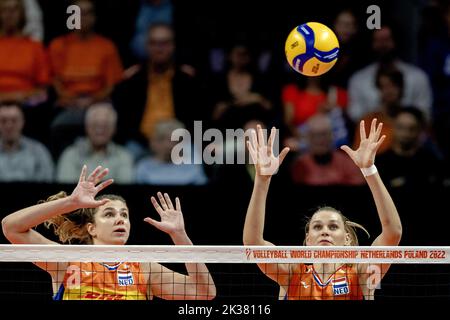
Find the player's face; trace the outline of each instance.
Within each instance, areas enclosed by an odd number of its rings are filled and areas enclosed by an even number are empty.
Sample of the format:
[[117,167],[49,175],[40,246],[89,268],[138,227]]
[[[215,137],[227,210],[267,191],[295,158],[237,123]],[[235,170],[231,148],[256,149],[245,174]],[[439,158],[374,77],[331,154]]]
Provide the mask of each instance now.
[[306,238],[306,244],[309,246],[341,246],[348,245],[349,241],[349,237],[345,230],[345,226],[341,217],[338,213],[331,211],[320,211],[315,213],[311,219],[309,227],[309,231]]
[[124,245],[128,240],[130,229],[130,224],[128,208],[125,203],[119,200],[112,200],[99,207],[94,217],[95,224],[88,224],[88,230],[92,237],[94,244],[113,245]]

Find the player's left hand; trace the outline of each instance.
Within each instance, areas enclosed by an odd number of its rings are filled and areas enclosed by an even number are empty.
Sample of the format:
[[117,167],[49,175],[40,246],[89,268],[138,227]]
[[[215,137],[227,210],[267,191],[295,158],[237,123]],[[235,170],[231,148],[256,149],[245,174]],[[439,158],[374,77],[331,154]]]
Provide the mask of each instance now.
[[347,145],[341,146],[341,149],[347,153],[354,162],[359,168],[368,168],[374,164],[375,160],[375,156],[377,151],[387,136],[384,135],[380,137],[381,131],[384,124],[380,122],[377,127],[377,119],[373,119],[371,125],[370,131],[368,137],[366,137],[366,133],[364,121],[363,119],[360,123],[360,144],[358,150],[353,150],[349,147]]

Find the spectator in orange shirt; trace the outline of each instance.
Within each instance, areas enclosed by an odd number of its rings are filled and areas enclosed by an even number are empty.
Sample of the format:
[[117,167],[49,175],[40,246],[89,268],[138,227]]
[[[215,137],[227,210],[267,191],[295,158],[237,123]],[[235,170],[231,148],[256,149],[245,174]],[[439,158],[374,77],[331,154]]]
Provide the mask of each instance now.
[[0,3],[0,102],[5,101],[16,101],[25,105],[38,105],[46,100],[46,94],[45,87],[49,82],[49,70],[48,63],[44,48],[42,44],[31,39],[23,34],[22,30],[26,22],[24,6],[21,0],[2,0]]
[[73,142],[79,136],[84,135],[84,121],[86,109],[94,103],[108,101],[115,85],[123,79],[123,67],[117,49],[112,41],[101,36],[94,31],[96,18],[93,1],[85,0],[79,0],[74,3],[79,6],[81,11],[81,29],[55,39],[50,44],[49,48],[50,62],[54,77],[53,83],[57,96],[56,106],[65,108],[58,111],[51,125],[51,142],[53,155],[56,159],[62,150]]
[[93,2],[86,0],[79,0],[74,3],[79,6],[81,10],[81,29],[55,39],[51,43],[49,49],[51,67],[54,75],[54,86],[58,96],[57,105],[65,107],[85,108],[96,102],[103,101],[109,98],[115,85],[122,79],[123,73],[123,67],[117,50],[113,42],[95,33],[94,28],[96,18]]
[[307,130],[307,123],[308,119],[316,114],[321,113],[326,114],[330,119],[332,124],[333,130],[334,143],[336,147],[347,144],[349,139],[349,123],[345,112],[347,104],[347,94],[346,90],[336,86],[331,86],[325,83],[324,79],[317,77],[310,77],[305,80],[305,85],[300,87],[298,83],[288,83],[282,89],[282,100],[285,124],[289,132],[289,137],[285,140],[285,144],[290,147],[292,151],[303,152],[307,143],[304,138],[304,134]]

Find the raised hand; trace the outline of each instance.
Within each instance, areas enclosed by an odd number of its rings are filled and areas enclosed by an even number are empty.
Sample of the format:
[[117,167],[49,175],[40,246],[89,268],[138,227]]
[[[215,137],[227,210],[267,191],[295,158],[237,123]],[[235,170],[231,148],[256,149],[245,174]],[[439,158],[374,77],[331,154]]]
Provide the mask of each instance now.
[[368,137],[366,137],[366,133],[364,119],[360,123],[360,134],[361,140],[358,150],[353,150],[347,146],[341,146],[341,149],[347,153],[354,162],[359,168],[368,168],[374,164],[376,153],[386,137],[384,134],[380,139],[380,136],[383,125],[384,124],[380,122],[377,127],[377,119],[373,119],[371,125],[370,131]]
[[251,134],[251,141],[247,141],[247,146],[252,160],[255,165],[256,171],[256,175],[261,176],[271,176],[275,174],[289,151],[289,148],[284,148],[277,158],[273,153],[273,145],[276,133],[276,130],[273,126],[267,144],[265,140],[262,129],[260,125],[257,125],[257,133],[253,130]]
[[76,187],[73,191],[70,197],[74,203],[77,208],[93,208],[98,207],[104,204],[109,201],[108,199],[98,200],[100,201],[95,200],[96,195],[102,190],[108,186],[113,183],[113,179],[109,179],[105,181],[101,182],[101,181],[108,173],[110,169],[99,166],[86,178],[87,168],[85,164],[82,169],[78,183]]
[[181,208],[180,202],[178,197],[175,198],[175,207],[174,207],[170,198],[166,192],[163,197],[162,192],[158,192],[157,194],[160,204],[158,202],[152,195],[151,200],[154,207],[160,216],[161,218],[161,222],[148,217],[143,220],[154,226],[160,230],[172,236],[178,233],[184,233],[185,231],[184,221],[182,213]]

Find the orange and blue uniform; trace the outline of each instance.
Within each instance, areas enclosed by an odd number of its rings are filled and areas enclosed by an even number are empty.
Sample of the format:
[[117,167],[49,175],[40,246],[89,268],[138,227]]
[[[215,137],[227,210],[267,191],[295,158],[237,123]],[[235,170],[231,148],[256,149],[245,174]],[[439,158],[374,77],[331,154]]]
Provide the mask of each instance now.
[[288,291],[285,298],[287,300],[363,300],[363,294],[359,284],[358,273],[356,265],[343,265],[336,270],[326,281],[323,281],[312,265],[299,264],[295,266],[294,271],[289,284]]
[[54,296],[54,300],[147,300],[147,281],[142,271],[139,263],[129,263],[123,262],[112,265],[101,263],[84,263],[77,262],[69,264],[62,283],[59,290]]

